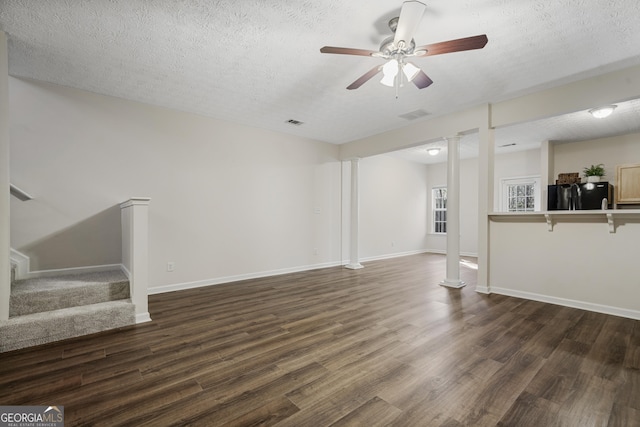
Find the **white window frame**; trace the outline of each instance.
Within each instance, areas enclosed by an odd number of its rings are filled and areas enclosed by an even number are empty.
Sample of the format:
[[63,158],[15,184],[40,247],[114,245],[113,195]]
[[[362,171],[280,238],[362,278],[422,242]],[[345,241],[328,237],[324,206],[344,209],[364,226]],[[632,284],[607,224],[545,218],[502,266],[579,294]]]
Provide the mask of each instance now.
[[[446,235],[446,216],[447,208],[446,204],[447,200],[446,186],[438,186],[436,187],[432,187],[431,192],[431,212],[432,216],[431,225],[431,231],[433,234]],[[444,207],[438,206],[437,201],[436,192],[440,190],[445,190]],[[445,212],[445,221],[438,221],[437,219],[438,215],[436,214],[439,212]],[[441,227],[437,227],[437,223],[444,224],[444,231],[440,231]]]
[[[533,185],[533,190],[534,206],[533,211],[541,211],[541,179],[539,175],[537,176],[529,176],[506,178],[501,178],[501,197],[500,195],[501,203],[501,211],[506,212],[510,212],[509,207],[509,189],[511,186],[526,185]],[[512,210],[512,212],[527,212],[527,210]]]

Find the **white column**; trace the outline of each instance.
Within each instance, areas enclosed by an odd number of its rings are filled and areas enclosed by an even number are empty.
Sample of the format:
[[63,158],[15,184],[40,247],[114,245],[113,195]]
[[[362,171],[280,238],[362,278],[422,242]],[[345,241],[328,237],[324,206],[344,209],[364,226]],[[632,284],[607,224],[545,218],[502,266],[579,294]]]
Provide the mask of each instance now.
[[9,319],[9,304],[11,287],[10,248],[10,177],[9,171],[10,163],[9,158],[9,108],[8,85],[8,54],[6,34],[0,30],[0,321]]
[[540,165],[541,173],[541,190],[540,194],[541,198],[541,211],[548,211],[548,185],[553,184],[555,180],[554,173],[554,150],[555,148],[553,142],[546,140],[541,143],[541,161]]
[[490,249],[489,245],[490,229],[489,212],[494,211],[494,160],[495,144],[494,131],[490,126],[490,106],[487,106],[487,122],[479,128],[478,191],[478,268],[477,275],[476,292],[483,293],[490,293],[490,276],[489,265]]
[[465,287],[465,283],[460,280],[460,258],[459,254],[460,250],[460,182],[459,159],[459,136],[446,137],[448,145],[447,192],[447,217],[446,221],[447,233],[447,248],[446,252],[447,258],[447,269],[446,278],[439,285],[450,287],[457,288]]
[[136,323],[143,323],[151,320],[148,310],[148,268],[149,264],[148,253],[148,209],[150,198],[137,197],[121,203],[122,235],[122,262],[129,276],[131,299],[135,305],[136,317]]
[[350,262],[345,267],[349,269],[359,269],[363,268],[359,261],[359,252],[358,248],[359,234],[359,180],[359,158],[351,159],[351,174],[350,215]]

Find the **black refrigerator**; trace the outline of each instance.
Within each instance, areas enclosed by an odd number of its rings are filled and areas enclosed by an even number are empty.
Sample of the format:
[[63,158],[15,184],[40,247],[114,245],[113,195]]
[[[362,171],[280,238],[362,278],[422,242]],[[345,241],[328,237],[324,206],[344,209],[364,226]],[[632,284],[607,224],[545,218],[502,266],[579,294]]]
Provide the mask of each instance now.
[[548,185],[548,205],[547,210],[593,210],[602,209],[603,203],[603,199],[606,199],[606,207],[611,209],[613,201],[613,186],[607,182],[598,182],[596,183],[586,183],[574,184],[552,185]]

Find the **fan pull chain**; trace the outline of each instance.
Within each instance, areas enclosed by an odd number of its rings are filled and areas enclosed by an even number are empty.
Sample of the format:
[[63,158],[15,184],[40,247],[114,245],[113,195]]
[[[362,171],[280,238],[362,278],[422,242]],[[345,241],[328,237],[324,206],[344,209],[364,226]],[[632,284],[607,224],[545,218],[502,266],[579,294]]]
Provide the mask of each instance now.
[[402,70],[400,65],[400,61],[397,61],[398,65],[398,72],[396,76],[395,83],[395,98],[398,99],[399,97],[399,89],[401,85],[402,74]]

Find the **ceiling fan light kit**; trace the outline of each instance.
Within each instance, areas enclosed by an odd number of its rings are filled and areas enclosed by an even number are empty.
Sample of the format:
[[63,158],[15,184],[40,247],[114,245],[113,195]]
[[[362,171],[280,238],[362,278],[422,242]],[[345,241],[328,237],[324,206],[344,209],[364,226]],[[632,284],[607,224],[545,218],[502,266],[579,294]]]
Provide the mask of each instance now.
[[399,64],[394,58],[386,63],[382,67],[382,72],[383,76],[380,83],[386,86],[393,87],[395,84],[396,77],[398,73]]
[[412,81],[415,76],[417,75],[420,70],[420,69],[411,63],[405,63],[402,68],[405,75],[408,81]]
[[325,46],[320,49],[321,53],[344,54],[349,55],[368,56],[388,60],[384,65],[374,67],[347,87],[350,90],[356,89],[382,71],[383,76],[380,82],[384,85],[396,88],[396,98],[398,89],[403,83],[403,74],[408,82],[413,82],[418,89],[423,89],[434,83],[419,67],[405,60],[409,57],[423,57],[482,48],[488,43],[487,35],[474,36],[416,47],[413,35],[417,29],[426,8],[425,4],[416,0],[410,0],[403,3],[399,17],[395,17],[389,21],[389,26],[394,35],[386,38],[380,46],[379,51],[360,49]]

